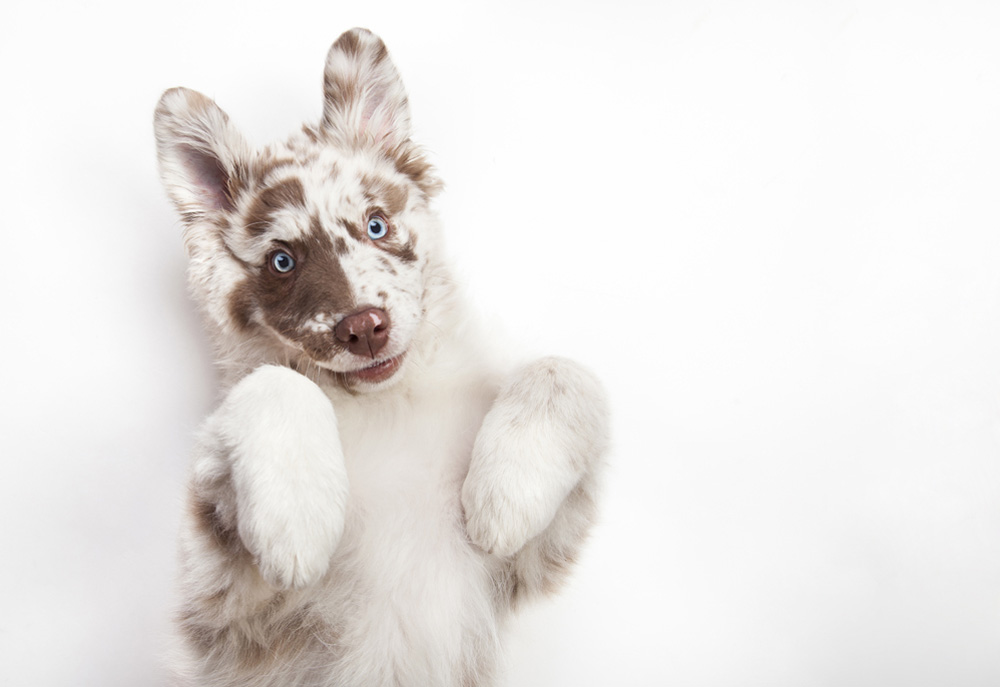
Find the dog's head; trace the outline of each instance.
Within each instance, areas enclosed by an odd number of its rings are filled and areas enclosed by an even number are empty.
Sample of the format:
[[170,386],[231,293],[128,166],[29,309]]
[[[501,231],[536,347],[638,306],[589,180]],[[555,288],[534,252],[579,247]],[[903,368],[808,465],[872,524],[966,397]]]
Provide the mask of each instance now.
[[382,41],[368,31],[356,29],[342,35],[330,49],[324,71],[324,110],[319,126],[307,126],[284,144],[253,150],[211,99],[185,88],[165,92],[155,112],[155,130],[162,179],[184,222],[192,288],[214,329],[226,365],[251,367],[266,362],[289,365],[306,373],[338,381],[349,389],[371,390],[395,380],[421,324],[426,307],[428,261],[436,241],[436,223],[428,205],[440,185],[411,139],[407,95]]

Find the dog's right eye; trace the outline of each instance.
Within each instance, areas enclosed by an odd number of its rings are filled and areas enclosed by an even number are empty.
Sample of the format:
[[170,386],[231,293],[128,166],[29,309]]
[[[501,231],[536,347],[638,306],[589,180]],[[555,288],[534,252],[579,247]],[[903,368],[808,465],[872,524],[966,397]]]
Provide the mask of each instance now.
[[377,240],[386,236],[388,232],[388,225],[385,219],[380,216],[376,215],[369,219],[368,228],[367,227],[368,236],[373,240]]
[[269,263],[272,269],[279,274],[286,274],[294,269],[295,265],[295,261],[286,251],[277,251],[270,256]]

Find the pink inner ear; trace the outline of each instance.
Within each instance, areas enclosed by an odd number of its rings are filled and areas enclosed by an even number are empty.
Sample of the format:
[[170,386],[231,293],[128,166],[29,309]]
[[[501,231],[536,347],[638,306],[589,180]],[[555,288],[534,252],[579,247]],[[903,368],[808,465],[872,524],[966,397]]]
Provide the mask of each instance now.
[[385,100],[384,90],[379,90],[371,93],[365,104],[362,114],[361,121],[362,133],[367,133],[377,142],[381,144],[392,134],[393,119],[384,111],[379,111]]
[[230,211],[234,209],[234,204],[229,195],[229,176],[221,162],[214,154],[193,146],[185,145],[180,147],[180,156],[191,180],[197,189],[203,202],[209,209]]

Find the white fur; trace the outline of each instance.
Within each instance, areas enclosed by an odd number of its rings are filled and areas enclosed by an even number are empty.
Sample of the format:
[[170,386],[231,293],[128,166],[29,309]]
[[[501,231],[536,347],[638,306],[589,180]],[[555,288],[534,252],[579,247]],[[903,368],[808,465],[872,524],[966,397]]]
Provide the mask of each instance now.
[[599,455],[601,446],[587,445],[593,440],[588,429],[602,424],[604,408],[593,401],[601,396],[599,384],[572,363],[557,359],[546,359],[519,370],[494,403],[478,433],[473,452],[471,468],[461,493],[471,540],[486,552],[509,557],[546,529],[569,493],[594,466],[587,463]]
[[207,435],[223,442],[220,453],[229,464],[234,492],[239,535],[266,581],[275,588],[304,587],[317,581],[325,572],[343,532],[348,490],[348,482],[335,416],[326,396],[302,375],[283,367],[262,366],[231,389],[223,405],[208,422]]
[[[492,684],[503,621],[522,599],[557,587],[593,521],[597,477],[607,441],[607,411],[599,383],[576,364],[552,357],[514,368],[483,338],[460,300],[441,254],[437,221],[428,205],[437,184],[390,162],[410,138],[405,92],[377,37],[356,29],[335,43],[325,68],[328,85],[320,143],[303,134],[265,151],[250,151],[217,106],[194,92],[168,91],[157,111],[157,135],[163,179],[185,222],[192,288],[205,313],[229,386],[225,399],[203,428],[192,469],[190,510],[181,537],[181,608],[178,626],[185,646],[178,679],[190,685],[463,686]],[[296,296],[297,326],[280,330],[268,305],[249,302],[250,323],[234,316],[232,296],[254,279],[265,285],[267,251],[308,236],[318,222],[331,242],[348,239],[342,220],[362,217],[371,179],[408,188],[407,202],[391,219],[398,244],[414,239],[414,252],[405,259],[386,251],[386,245],[352,238],[352,250],[337,257],[353,303],[377,304],[393,324],[382,360],[403,354],[401,368],[384,381],[343,381],[374,361],[338,348],[312,355],[301,336],[331,336],[344,313]],[[292,176],[301,182],[307,203],[274,211],[267,226],[248,233],[241,223],[258,190]],[[233,193],[219,179],[234,178],[266,156],[287,156],[295,161]],[[331,99],[329,81],[360,79],[355,101]]]

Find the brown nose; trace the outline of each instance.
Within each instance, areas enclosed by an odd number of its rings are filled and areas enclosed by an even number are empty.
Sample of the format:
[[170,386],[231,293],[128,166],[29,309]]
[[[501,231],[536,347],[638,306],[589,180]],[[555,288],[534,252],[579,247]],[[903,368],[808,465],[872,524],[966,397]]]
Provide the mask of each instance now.
[[337,340],[346,345],[347,349],[356,355],[363,356],[369,356],[374,360],[377,354],[388,342],[390,327],[390,321],[386,312],[377,308],[368,308],[343,318],[334,328],[334,333]]

